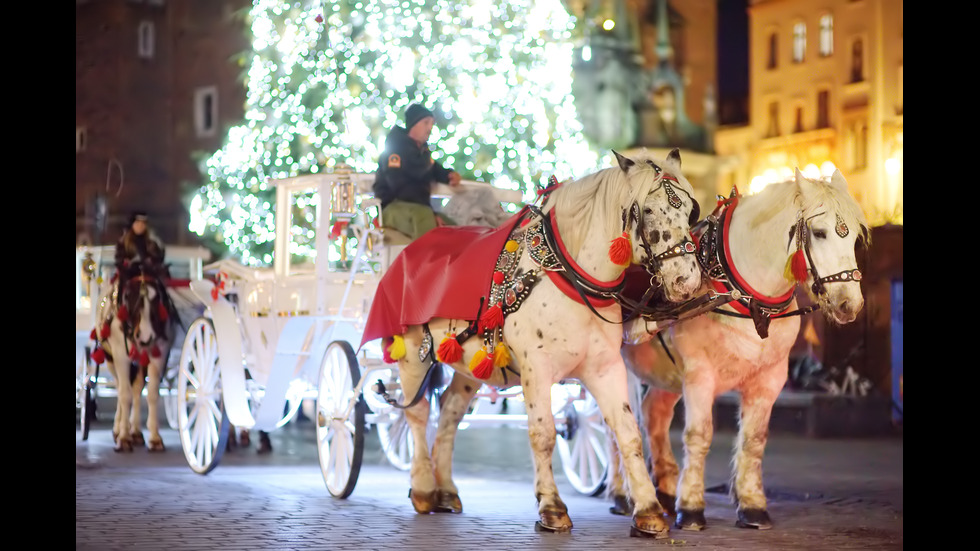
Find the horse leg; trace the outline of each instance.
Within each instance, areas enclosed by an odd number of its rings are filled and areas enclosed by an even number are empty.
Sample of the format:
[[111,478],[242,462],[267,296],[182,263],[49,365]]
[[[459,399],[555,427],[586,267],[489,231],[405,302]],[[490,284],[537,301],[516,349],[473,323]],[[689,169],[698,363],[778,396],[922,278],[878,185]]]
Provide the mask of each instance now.
[[159,422],[158,409],[161,377],[163,369],[163,358],[153,358],[148,367],[146,389],[147,387],[147,427],[150,437],[147,445],[150,452],[160,452],[165,451],[165,447],[162,438],[159,433]]
[[[409,496],[416,513],[423,514],[434,512],[438,504],[438,495],[433,467],[429,452],[426,434],[430,412],[429,400],[423,395],[414,406],[405,408],[405,416],[413,437],[414,451],[411,462],[410,475],[410,489]],[[421,341],[421,331],[416,328],[411,333],[404,336],[407,354],[399,360],[399,377],[402,389],[402,402],[407,403],[415,397],[422,385],[427,368],[418,358],[417,351]]]
[[628,490],[624,476],[622,458],[620,451],[610,428],[606,424],[606,433],[609,444],[610,457],[609,455],[610,474],[611,478],[609,484],[608,494],[614,504],[610,508],[610,512],[613,514],[626,516],[631,514],[633,507],[628,495]]
[[120,365],[115,365],[114,376],[117,389],[117,412],[114,431],[116,439],[116,445],[114,449],[117,452],[133,452],[133,445],[129,422],[133,399],[132,388],[129,377],[129,365],[127,359]]
[[655,490],[645,463],[642,442],[637,421],[628,400],[628,389],[625,363],[617,353],[603,369],[587,371],[581,377],[582,381],[595,398],[605,421],[612,431],[620,452],[633,507],[633,517],[631,536],[649,536],[661,538],[668,536],[669,527],[664,518],[664,509],[657,500]]
[[521,369],[524,395],[527,414],[528,432],[534,467],[534,482],[535,496],[538,503],[539,520],[534,524],[537,531],[560,532],[568,532],[574,527],[567,513],[567,506],[560,498],[553,471],[553,454],[556,443],[557,433],[553,414],[551,410],[551,386],[548,369],[534,368],[526,364]]
[[271,453],[273,450],[271,443],[270,437],[268,432],[264,431],[259,431],[259,446],[257,449],[257,454],[262,454]]
[[452,464],[455,438],[457,434],[459,423],[468,410],[469,405],[481,385],[469,378],[456,373],[442,397],[437,431],[432,450],[432,457],[438,496],[437,512],[462,513],[462,507],[457,488],[452,479]]
[[[683,395],[685,407],[685,427],[683,435],[685,455],[683,468],[680,474],[679,490],[678,494],[676,526],[684,530],[702,530],[706,527],[704,489],[705,462],[713,435],[713,419],[714,385],[712,380],[706,378],[690,377],[684,382]],[[688,362],[689,367],[693,364]]]
[[[769,381],[743,389],[740,412],[740,423],[733,464],[732,487],[732,496],[737,506],[737,526],[744,528],[769,529],[773,526],[767,510],[767,503],[762,482],[762,460],[768,437],[768,429],[772,408],[779,393],[784,384],[788,366],[783,366],[782,377],[769,377]],[[767,378],[761,376],[756,379]]]
[[142,432],[142,398],[143,390],[146,385],[146,378],[147,368],[142,366],[137,369],[137,373],[135,378],[132,382],[132,395],[133,399],[131,412],[130,431],[134,446],[143,446],[145,442]]
[[682,395],[652,387],[644,398],[643,403],[644,415],[650,448],[650,459],[657,497],[670,516],[676,516],[676,491],[679,473],[679,468],[672,450],[669,432],[674,413],[674,409]]

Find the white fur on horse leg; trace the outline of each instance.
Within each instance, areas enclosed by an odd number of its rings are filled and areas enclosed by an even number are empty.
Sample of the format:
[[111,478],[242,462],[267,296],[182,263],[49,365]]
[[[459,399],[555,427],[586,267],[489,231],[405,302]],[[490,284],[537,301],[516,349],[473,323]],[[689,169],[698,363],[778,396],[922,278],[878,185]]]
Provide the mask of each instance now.
[[[118,413],[117,417],[118,425],[118,437],[115,449],[117,451],[132,451],[132,441],[130,420],[132,408],[133,397],[132,388],[129,381],[128,362],[121,365],[117,365],[116,373],[114,373],[117,389],[117,397]],[[124,373],[117,373],[120,371]]]
[[162,438],[159,433],[159,423],[158,414],[160,386],[163,358],[152,359],[148,367],[146,390],[147,388],[147,429],[149,433],[149,437],[147,444],[150,451],[163,451],[164,449]]
[[681,470],[677,503],[677,525],[685,529],[701,530],[705,527],[704,512],[705,507],[704,486],[705,461],[713,436],[713,421],[714,383],[707,377],[685,381],[683,393],[685,408],[685,426],[683,437],[685,455],[683,469]]
[[[418,513],[431,513],[435,508],[437,500],[435,478],[426,435],[430,410],[429,400],[423,396],[414,406],[405,409],[405,415],[413,437],[414,449],[410,471],[410,496],[413,506]],[[417,352],[421,341],[421,330],[417,327],[413,327],[404,336],[406,355],[398,361],[398,370],[402,391],[402,401],[406,404],[416,396],[423,382],[428,366],[419,361]]]
[[142,396],[145,383],[146,368],[140,367],[137,378],[132,384],[132,393],[133,399],[131,411],[130,430],[133,437],[133,441],[134,445],[143,445],[145,442],[142,433]]
[[620,451],[633,506],[633,527],[643,533],[664,537],[668,534],[668,527],[663,518],[664,509],[656,499],[655,490],[646,466],[638,423],[630,405],[625,365],[621,357],[617,354],[609,360],[610,367],[604,369],[586,370],[581,375],[582,381],[596,400],[605,421],[612,431]]
[[468,377],[455,373],[451,382],[443,395],[440,410],[438,427],[432,451],[436,483],[439,493],[438,511],[462,512],[462,505],[458,495],[458,489],[452,480],[452,465],[455,439],[458,432],[458,427],[480,385]]
[[535,497],[538,503],[539,525],[549,531],[563,532],[571,530],[573,525],[567,513],[567,507],[560,498],[552,467],[557,435],[554,418],[551,408],[551,387],[550,380],[537,374],[546,375],[550,370],[536,369],[526,365],[521,369],[524,396],[527,413],[528,433],[534,467],[534,481]]
[[609,444],[609,463],[610,480],[607,493],[613,504],[610,508],[610,513],[621,515],[630,515],[632,511],[632,504],[629,500],[623,463],[621,455],[613,434],[608,425],[605,425],[605,430]]
[[675,499],[676,501],[679,470],[672,448],[669,432],[673,417],[675,407],[681,396],[652,386],[643,400],[644,416],[650,449],[653,476],[656,486],[658,499],[665,508],[672,514],[676,513]]
[[[765,510],[767,505],[762,478],[762,460],[768,437],[768,429],[772,408],[782,386],[781,382],[778,388],[772,388],[778,383],[778,379],[767,385],[760,384],[749,387],[751,391],[743,388],[740,412],[740,423],[733,464],[733,479],[732,490],[740,510],[749,509]],[[783,373],[789,372],[784,368]]]

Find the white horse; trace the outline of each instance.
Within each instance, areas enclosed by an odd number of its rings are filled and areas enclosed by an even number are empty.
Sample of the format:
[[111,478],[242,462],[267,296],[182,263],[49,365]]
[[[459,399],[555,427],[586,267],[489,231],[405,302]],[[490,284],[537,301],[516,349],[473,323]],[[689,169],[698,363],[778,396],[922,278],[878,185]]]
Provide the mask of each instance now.
[[[757,195],[731,197],[695,229],[707,288],[744,297],[709,313],[676,323],[659,334],[664,343],[650,340],[652,326],[641,321],[628,329],[622,354],[628,368],[650,386],[642,407],[651,453],[650,461],[659,499],[676,515],[676,527],[692,531],[705,528],[704,468],[713,432],[712,404],[719,394],[734,390],[741,394],[740,425],[734,451],[731,494],[737,507],[737,526],[763,529],[772,528],[762,481],[762,463],[772,406],[787,380],[789,355],[800,329],[800,311],[795,298],[796,283],[800,284],[831,323],[844,324],[854,321],[864,304],[855,254],[856,239],[867,236],[867,221],[838,170],[827,183],[806,178],[797,170],[793,181],[770,185]],[[680,471],[670,446],[669,431],[675,406],[682,396],[684,401],[684,468]],[[613,512],[627,515],[629,506],[619,473],[614,471],[610,492],[614,501]]]
[[[95,363],[106,363],[116,385],[117,403],[113,426],[113,435],[116,452],[133,451],[133,446],[146,444],[150,451],[164,451],[165,447],[159,432],[158,404],[160,383],[174,338],[173,324],[177,323],[176,312],[156,286],[155,280],[147,275],[130,278],[121,288],[114,283],[100,301],[98,314],[99,326],[93,332],[97,342],[93,354]],[[142,432],[142,393],[145,385],[147,392],[147,427],[151,438],[145,442]]]
[[[496,231],[503,231],[502,247],[490,248],[492,281],[487,273],[477,283],[488,300],[459,316],[440,315],[413,321],[404,300],[432,288],[409,289],[408,270],[398,265],[417,257],[419,265],[431,265],[437,245],[471,239],[472,234],[458,228],[439,228],[408,245],[382,279],[372,307],[364,342],[385,336],[386,349],[397,362],[403,396],[417,398],[405,411],[414,439],[410,497],[416,512],[461,512],[462,506],[451,472],[453,443],[458,424],[482,383],[506,389],[521,384],[528,414],[528,430],[535,468],[534,491],[540,513],[536,529],[565,532],[573,528],[552,473],[552,455],[557,437],[551,406],[551,386],[569,378],[579,379],[595,398],[613,433],[624,449],[632,499],[637,505],[630,534],[664,537],[669,529],[643,461],[639,429],[627,397],[627,373],[619,352],[622,342],[621,309],[617,299],[628,264],[642,264],[662,282],[669,301],[687,301],[701,286],[700,270],[688,237],[694,206],[693,189],[680,172],[680,155],[676,149],[663,161],[643,152],[631,160],[616,153],[619,165],[549,189],[542,209],[527,208]],[[443,398],[437,433],[430,457],[426,437],[430,405],[422,392],[425,375],[441,362],[457,371]],[[457,279],[421,281],[421,285],[449,288],[466,283]],[[387,316],[388,330],[375,330],[372,323]]]

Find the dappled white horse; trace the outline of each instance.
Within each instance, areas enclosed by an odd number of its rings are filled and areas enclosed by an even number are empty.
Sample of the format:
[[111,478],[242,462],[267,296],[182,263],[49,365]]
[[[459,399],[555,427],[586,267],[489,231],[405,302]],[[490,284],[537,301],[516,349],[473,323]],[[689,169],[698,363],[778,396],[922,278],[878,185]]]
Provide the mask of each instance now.
[[[652,468],[659,498],[676,516],[676,526],[697,531],[705,527],[704,467],[713,433],[712,405],[718,394],[734,390],[741,394],[740,425],[734,452],[731,493],[737,508],[737,526],[764,529],[772,527],[762,481],[762,458],[767,440],[771,409],[788,378],[788,358],[799,332],[801,315],[810,311],[798,309],[795,292],[798,282],[831,323],[844,324],[854,321],[864,304],[855,254],[856,239],[867,236],[867,221],[838,170],[828,182],[807,179],[797,169],[794,181],[770,185],[757,195],[730,197],[694,231],[706,276],[706,285],[715,291],[742,297],[715,311],[676,323],[651,340],[657,324],[629,323],[622,353],[628,367],[650,388],[643,401],[642,411],[649,439]],[[684,396],[684,468],[680,471],[670,446],[669,431],[676,403]],[[615,504],[612,510],[625,515],[629,509],[622,480],[615,471],[611,491]]]
[[[567,531],[573,527],[557,488],[551,466],[557,433],[551,407],[551,385],[572,378],[580,380],[593,396],[624,450],[631,497],[637,505],[631,533],[664,537],[669,528],[644,465],[638,424],[628,402],[626,370],[619,352],[622,343],[621,308],[617,301],[628,265],[642,264],[663,283],[668,301],[687,301],[701,286],[700,270],[688,235],[694,203],[692,187],[680,173],[680,154],[674,149],[665,161],[643,152],[631,159],[616,154],[619,165],[548,189],[542,209],[528,207],[496,230],[467,227],[438,228],[409,244],[383,276],[373,302],[362,344],[381,337],[392,360],[397,360],[403,396],[414,399],[405,410],[414,440],[410,497],[416,512],[461,512],[462,506],[451,472],[453,443],[458,424],[482,383],[505,389],[522,384],[535,469],[534,493],[539,505],[538,530]],[[425,377],[442,362],[457,371],[443,399],[437,436],[430,457],[426,437],[430,405],[422,392]]]
[[[158,402],[161,378],[165,369],[174,335],[175,311],[148,275],[130,278],[121,288],[112,283],[100,299],[98,314],[99,325],[93,331],[96,342],[92,358],[97,363],[105,362],[115,382],[117,393],[117,404],[113,426],[113,434],[116,452],[132,451],[134,445],[146,445],[150,451],[164,451],[165,447],[159,432]],[[147,428],[151,434],[149,440],[145,442],[142,433],[142,393],[145,385],[147,392]]]

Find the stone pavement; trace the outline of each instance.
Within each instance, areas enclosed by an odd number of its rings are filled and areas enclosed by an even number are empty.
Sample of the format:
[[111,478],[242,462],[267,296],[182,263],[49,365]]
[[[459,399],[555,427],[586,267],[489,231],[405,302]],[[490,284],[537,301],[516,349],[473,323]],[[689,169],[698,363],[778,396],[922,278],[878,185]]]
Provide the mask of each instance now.
[[[187,467],[176,431],[165,429],[162,434],[168,451],[157,455],[140,448],[131,454],[113,453],[110,423],[100,420],[84,442],[76,429],[76,550],[109,551],[119,549],[162,550],[470,550],[606,550],[681,547],[705,549],[903,549],[903,436],[867,439],[816,439],[790,434],[772,433],[763,463],[764,475],[774,527],[766,532],[735,528],[734,508],[720,488],[727,482],[733,433],[719,431],[707,461],[707,529],[699,533],[672,529],[668,539],[654,540],[629,537],[630,518],[610,515],[605,499],[580,495],[569,484],[556,457],[555,473],[575,527],[569,534],[536,533],[530,453],[525,430],[519,427],[472,427],[461,432],[456,447],[455,476],[464,506],[463,514],[416,515],[407,497],[409,473],[395,469],[383,458],[374,429],[366,434],[365,458],[354,493],[346,500],[333,499],[326,490],[317,461],[314,426],[308,421],[294,422],[272,433],[273,454],[256,454],[257,435],[252,434],[252,447],[230,450],[212,473],[199,476]],[[675,452],[681,449],[678,432],[673,434]]]

